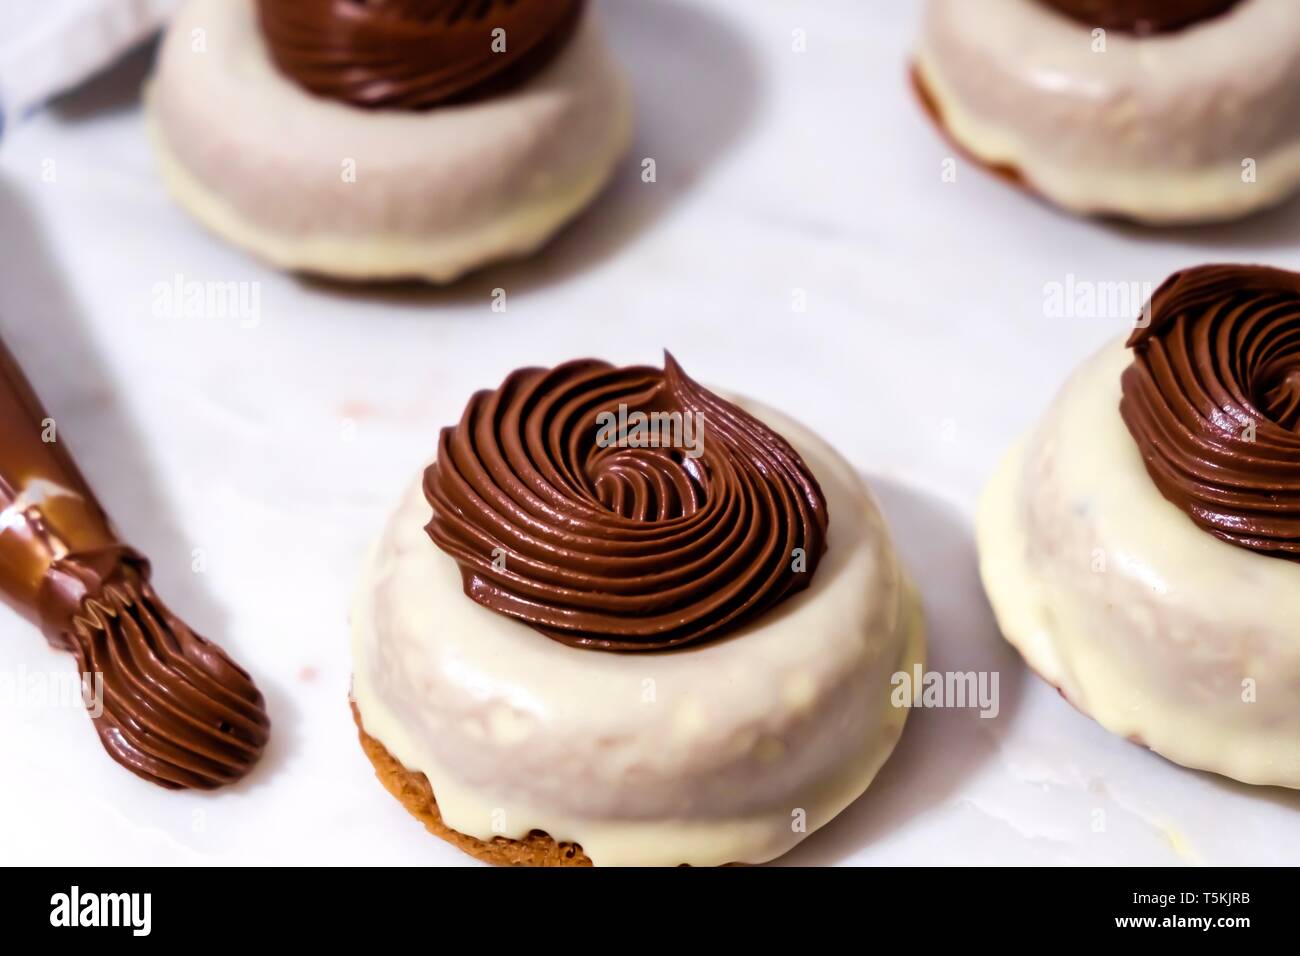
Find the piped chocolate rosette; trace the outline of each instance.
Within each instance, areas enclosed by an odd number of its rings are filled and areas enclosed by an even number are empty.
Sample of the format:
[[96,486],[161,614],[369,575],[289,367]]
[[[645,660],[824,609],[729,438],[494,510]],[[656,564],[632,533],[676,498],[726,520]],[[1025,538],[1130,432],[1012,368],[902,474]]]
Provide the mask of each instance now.
[[261,695],[247,673],[214,644],[194,632],[163,603],[151,586],[149,561],[120,540],[17,363],[0,342],[0,594],[39,626],[52,646],[72,653],[89,687],[102,687],[102,700],[87,700],[99,738],[112,758],[143,779],[167,788],[213,788],[243,778],[262,753],[269,735],[269,722]]
[[1267,554],[1300,561],[1300,275],[1264,267],[1206,266],[1176,273],[1157,290],[1150,305],[1150,323],[1136,329],[1127,343],[1135,359],[1123,376],[1122,415],[1160,492],[1206,531],[1233,544]]
[[435,544],[459,563],[467,596],[487,608],[524,621],[551,638],[575,646],[616,651],[660,651],[715,639],[808,586],[827,545],[828,509],[816,479],[787,441],[749,414],[694,382],[669,355],[662,370],[646,367],[619,368],[593,359],[516,371],[496,390],[476,393],[457,426],[442,430],[436,462],[425,473],[425,493],[434,513],[427,529]]
[[419,110],[481,98],[512,88],[544,68],[574,34],[586,0],[258,0],[260,23],[273,60],[281,71],[312,93],[365,108]]

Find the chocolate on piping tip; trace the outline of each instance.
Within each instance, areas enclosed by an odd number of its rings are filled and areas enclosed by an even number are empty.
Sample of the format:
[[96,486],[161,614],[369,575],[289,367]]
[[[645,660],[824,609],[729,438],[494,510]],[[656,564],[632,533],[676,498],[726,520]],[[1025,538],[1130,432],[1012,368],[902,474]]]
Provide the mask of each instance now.
[[102,690],[102,698],[86,700],[100,740],[112,758],[140,777],[167,788],[211,788],[240,779],[249,771],[265,747],[270,731],[263,698],[247,674],[216,645],[196,634],[167,608],[151,587],[149,562],[119,539],[15,360],[0,342],[0,595],[40,626],[51,646],[73,653],[91,693]]
[[1145,35],[1177,31],[1217,17],[1229,11],[1243,0],[1038,0],[1046,5],[1087,26]]
[[[487,608],[527,623],[547,636],[570,646],[615,651],[659,650],[715,640],[808,586],[827,547],[828,511],[820,486],[801,458],[784,439],[745,411],[696,384],[667,353],[664,368],[615,366],[589,358],[549,369],[525,368],[510,374],[498,389],[474,394],[457,426],[442,429],[436,461],[426,470],[423,489],[434,512],[427,530],[436,545],[459,563],[466,595]],[[621,405],[631,413],[690,416],[699,447],[637,447],[598,440],[602,412],[618,417]]]
[[258,0],[259,21],[272,59],[280,71],[311,93],[363,108],[417,110],[484,98],[516,87],[549,65],[575,32],[587,0]]
[[1300,561],[1300,274],[1265,267],[1210,265],[1175,273],[1153,294],[1148,323],[1135,329],[1128,342],[1135,359],[1122,375],[1121,413],[1162,496],[1184,511],[1199,527],[1230,543],[1272,556]]

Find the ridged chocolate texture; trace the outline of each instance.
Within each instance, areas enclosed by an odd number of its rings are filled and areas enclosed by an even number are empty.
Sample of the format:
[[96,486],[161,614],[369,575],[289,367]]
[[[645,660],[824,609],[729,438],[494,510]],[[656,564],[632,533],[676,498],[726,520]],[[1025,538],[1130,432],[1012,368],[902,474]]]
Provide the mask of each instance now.
[[102,713],[94,721],[104,747],[114,759],[143,778],[168,788],[210,789],[242,778],[258,759],[268,739],[269,725],[261,695],[247,674],[218,647],[195,633],[166,607],[151,587],[147,562],[129,550],[116,548],[96,554],[81,554],[56,560],[47,576],[40,606],[51,642],[73,652],[82,674],[102,675]]
[[272,59],[281,72],[312,93],[359,107],[376,109],[419,110],[486,97],[515,87],[548,65],[573,35],[587,0],[258,0],[260,24]]
[[1129,341],[1135,360],[1122,376],[1121,413],[1161,493],[1205,530],[1233,544],[1278,557],[1300,561],[1300,275],[1276,269],[1247,266],[1205,266],[1174,274],[1153,295],[1148,326],[1136,328]]
[[148,561],[120,540],[15,360],[0,342],[0,595],[40,626],[52,646],[73,653],[85,680],[86,700],[103,746],[116,761],[146,780],[168,788],[211,788],[237,780],[247,773],[265,748],[270,726],[261,695],[248,675],[219,648],[196,634],[165,606],[150,586]]
[[550,369],[529,368],[512,373],[498,389],[474,394],[457,426],[442,430],[436,461],[425,473],[425,492],[434,512],[427,529],[436,545],[459,563],[466,595],[481,605],[529,624],[547,636],[573,646],[618,651],[662,650],[717,639],[809,586],[827,546],[828,508],[815,477],[786,440],[749,414],[692,381],[668,355],[663,368],[620,368],[595,360],[579,360]]

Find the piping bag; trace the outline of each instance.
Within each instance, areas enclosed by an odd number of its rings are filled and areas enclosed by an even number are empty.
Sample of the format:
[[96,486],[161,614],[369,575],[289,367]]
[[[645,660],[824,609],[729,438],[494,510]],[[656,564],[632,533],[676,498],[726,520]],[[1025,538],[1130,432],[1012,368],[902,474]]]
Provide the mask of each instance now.
[[137,775],[162,787],[211,789],[242,778],[258,759],[268,740],[270,725],[262,696],[247,673],[214,644],[195,633],[168,609],[152,588],[148,559],[120,540],[12,354],[0,340],[0,596],[40,627],[50,645],[74,655],[83,678],[83,695],[102,744],[112,758]]

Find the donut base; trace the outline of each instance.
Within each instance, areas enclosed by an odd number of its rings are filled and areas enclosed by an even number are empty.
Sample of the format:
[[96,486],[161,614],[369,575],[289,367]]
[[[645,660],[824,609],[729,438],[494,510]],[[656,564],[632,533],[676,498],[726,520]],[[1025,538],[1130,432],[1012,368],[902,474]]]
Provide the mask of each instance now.
[[1043,202],[1048,202],[1047,198],[1033,188],[1018,167],[1010,164],[997,164],[988,162],[975,154],[956,138],[945,120],[944,114],[937,98],[926,81],[918,65],[913,62],[908,69],[910,85],[922,109],[940,134],[958,153],[961,157]]
[[1057,210],[1107,223],[1138,226],[1145,225],[1140,219],[1117,212],[1102,212],[1080,213],[1060,205],[1034,186],[1018,166],[1008,163],[993,163],[979,156],[958,139],[945,119],[942,107],[917,64],[913,63],[909,68],[910,83],[923,111],[928,117],[939,134],[963,159],[1008,184],[1038,202]]
[[210,234],[280,270],[319,279],[365,285],[416,282],[446,286],[489,266],[527,259],[535,255],[587,209],[608,186],[631,140],[631,114],[619,118],[614,148],[576,189],[550,196],[546,201],[518,210],[514,216],[486,226],[471,235],[447,238],[345,237],[326,235],[292,238],[255,225],[204,183],[177,158],[150,107],[146,109],[148,133],[161,178],[171,199]]
[[380,782],[428,831],[478,860],[500,866],[560,867],[592,867],[593,863],[577,844],[558,842],[542,831],[534,831],[520,841],[499,836],[488,842],[454,830],[443,822],[432,787],[424,774],[409,770],[394,757],[381,742],[366,733],[355,702],[349,701],[362,749],[370,761]]
[[[959,125],[952,120],[935,84],[938,77],[927,78],[922,58],[917,55],[908,66],[909,82],[923,111],[930,119],[940,136],[964,159],[1047,206],[1072,216],[1114,226],[1152,229],[1209,225],[1237,221],[1280,207],[1293,198],[1300,187],[1300,146],[1267,156],[1270,167],[1282,167],[1289,175],[1277,179],[1287,184],[1285,188],[1242,202],[1220,202],[1204,208],[1168,200],[1154,206],[1116,197],[1113,190],[1105,195],[1067,198],[1058,194],[1045,177],[1037,182],[1031,166],[986,158],[970,140],[957,133]],[[1194,189],[1204,176],[1193,172],[1178,174],[1153,170],[1142,179],[1158,185],[1181,177],[1180,194]]]

